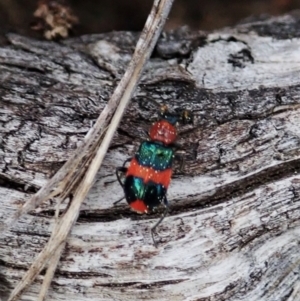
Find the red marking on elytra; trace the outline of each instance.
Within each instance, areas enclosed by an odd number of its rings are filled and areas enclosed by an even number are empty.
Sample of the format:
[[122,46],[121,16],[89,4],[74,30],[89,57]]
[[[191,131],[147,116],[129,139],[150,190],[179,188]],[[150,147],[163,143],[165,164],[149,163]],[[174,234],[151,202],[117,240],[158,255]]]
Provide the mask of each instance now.
[[126,176],[132,176],[142,178],[144,183],[146,184],[147,182],[151,180],[153,182],[157,184],[161,184],[165,188],[167,189],[170,183],[172,173],[172,169],[171,168],[163,170],[164,171],[157,171],[154,169],[150,167],[146,167],[139,165],[138,161],[134,158],[131,161],[127,171]]
[[151,140],[156,141],[162,142],[163,144],[167,145],[171,144],[175,142],[177,136],[177,132],[175,126],[174,126],[167,121],[166,120],[162,120],[155,123],[151,126],[149,134],[151,139]]
[[138,199],[133,202],[132,202],[129,204],[131,208],[135,211],[139,213],[147,213],[148,211],[148,209],[143,200],[140,200]]

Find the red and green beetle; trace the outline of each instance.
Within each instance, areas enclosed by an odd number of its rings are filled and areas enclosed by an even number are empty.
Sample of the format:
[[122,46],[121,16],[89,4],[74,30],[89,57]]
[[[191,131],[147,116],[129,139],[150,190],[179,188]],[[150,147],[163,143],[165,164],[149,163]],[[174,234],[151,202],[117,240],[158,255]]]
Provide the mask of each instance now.
[[[151,126],[149,133],[150,141],[143,141],[140,145],[138,150],[133,158],[128,159],[124,162],[123,166],[116,169],[117,178],[120,184],[124,188],[125,197],[131,209],[139,213],[152,213],[158,206],[163,205],[165,208],[163,215],[151,229],[152,238],[155,245],[154,234],[157,227],[163,220],[168,211],[168,203],[166,194],[172,175],[172,166],[176,148],[175,142],[177,138],[176,124],[179,122],[188,123],[192,122],[191,114],[185,110],[180,113],[170,113],[166,106],[161,106],[160,119]],[[130,162],[128,168],[125,164]],[[124,198],[114,203],[115,205]]]

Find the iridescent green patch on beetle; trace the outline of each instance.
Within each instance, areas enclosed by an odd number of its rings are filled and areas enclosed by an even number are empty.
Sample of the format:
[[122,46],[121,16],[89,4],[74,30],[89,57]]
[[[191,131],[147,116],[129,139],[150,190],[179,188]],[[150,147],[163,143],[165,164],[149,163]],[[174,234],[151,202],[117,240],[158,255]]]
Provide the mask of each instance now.
[[151,167],[156,170],[159,171],[165,170],[171,168],[172,166],[173,157],[174,153],[173,149],[169,147],[167,147],[159,143],[155,143],[150,141],[145,141],[143,142],[142,142],[138,151],[135,156],[138,162],[141,166],[147,167]]
[[125,195],[127,200],[129,204],[137,200],[143,200],[145,204],[147,204],[150,211],[154,208],[158,206],[164,201],[166,193],[166,189],[162,185],[152,182],[144,183],[143,179],[136,177],[132,176],[128,176],[125,181],[124,186]]

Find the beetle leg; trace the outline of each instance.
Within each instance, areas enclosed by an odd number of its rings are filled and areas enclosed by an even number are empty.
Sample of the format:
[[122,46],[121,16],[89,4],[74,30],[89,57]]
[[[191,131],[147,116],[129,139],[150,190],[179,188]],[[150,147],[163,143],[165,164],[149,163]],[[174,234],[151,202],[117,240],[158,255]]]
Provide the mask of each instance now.
[[123,188],[124,188],[124,184],[121,180],[121,178],[120,174],[123,173],[121,174],[126,174],[126,173],[128,169],[128,168],[125,167],[126,163],[131,161],[131,158],[129,158],[125,160],[122,167],[117,167],[116,169],[116,173],[117,179],[119,183],[122,187]]
[[[116,173],[117,179],[119,183],[122,187],[123,189],[124,187],[124,183],[122,182],[120,174],[123,173],[121,174],[126,174],[128,169],[129,168],[125,167],[126,163],[131,161],[131,158],[129,158],[125,160],[122,167],[120,167],[116,168]],[[113,205],[115,205],[123,200],[126,197],[122,197],[122,198],[114,202]]]
[[[119,182],[122,187],[123,188],[124,188],[124,184],[121,180],[120,173],[125,174],[127,172],[127,168],[123,166],[124,167],[120,167],[116,168],[116,174],[118,182]],[[115,205],[123,200],[125,197],[123,196],[122,198],[114,202],[113,205]]]
[[125,199],[124,195],[123,197],[113,203],[114,206],[120,202],[124,199]]
[[176,142],[175,142],[170,145],[173,149],[175,152],[179,150],[184,150],[185,148],[185,146]]
[[182,154],[179,153],[175,154],[175,160],[179,161],[179,171],[182,173],[184,173],[185,160],[185,156]]
[[165,209],[161,217],[151,229],[151,234],[153,242],[155,247],[157,247],[157,242],[155,240],[154,235],[156,232],[156,228],[159,226],[166,216],[169,210],[168,203],[166,196],[165,197],[164,199]]
[[121,180],[121,178],[120,174],[123,173],[121,174],[126,174],[127,170],[127,168],[125,167],[120,167],[116,168],[116,173],[117,179],[119,183],[122,187],[123,188],[124,188],[124,184]]
[[126,163],[130,162],[132,159],[133,158],[129,158],[125,160],[123,164],[123,167],[125,167]]

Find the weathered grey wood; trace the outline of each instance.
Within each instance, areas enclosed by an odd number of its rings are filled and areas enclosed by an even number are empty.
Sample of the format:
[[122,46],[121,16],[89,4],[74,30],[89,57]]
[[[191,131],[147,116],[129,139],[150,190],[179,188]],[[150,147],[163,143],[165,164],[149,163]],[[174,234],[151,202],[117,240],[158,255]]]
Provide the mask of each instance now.
[[[69,239],[49,295],[49,300],[149,300],[234,300],[260,301],[299,300],[300,188],[300,95],[299,15],[294,14],[283,17],[254,21],[208,34],[189,32],[183,29],[162,37],[144,75],[142,82],[125,116],[92,190],[82,209],[81,215]],[[32,40],[14,35],[8,35],[8,44],[0,47],[0,219],[5,220],[60,167],[83,137],[101,110],[127,65],[137,38],[135,33],[111,33],[83,37],[58,43]],[[149,230],[159,215],[139,216],[129,210],[125,203],[115,208],[111,204],[124,194],[116,181],[114,169],[133,153],[155,116],[156,107],[147,101],[152,98],[171,107],[186,107],[194,112],[194,125],[180,127],[180,141],[186,152],[185,173],[180,175],[177,168],[168,193],[171,212],[158,230],[159,248],[153,247]],[[54,199],[29,215],[25,216],[8,232],[0,235],[0,271],[12,287],[17,282],[46,242],[50,234],[56,204]],[[33,285],[21,300],[35,300],[43,275]]]

